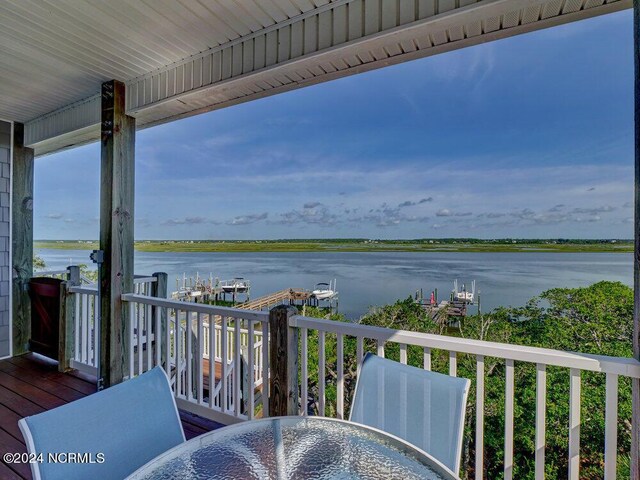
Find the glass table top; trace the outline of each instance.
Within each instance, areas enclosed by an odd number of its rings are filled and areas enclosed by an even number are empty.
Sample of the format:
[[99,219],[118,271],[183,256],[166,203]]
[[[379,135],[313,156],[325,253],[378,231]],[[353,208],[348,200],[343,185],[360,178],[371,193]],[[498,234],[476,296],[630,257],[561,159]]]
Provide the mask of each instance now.
[[130,476],[129,480],[194,479],[226,480],[273,479],[279,480],[298,479],[322,480],[329,479],[423,479],[428,480],[457,479],[452,473],[428,455],[397,438],[365,426],[344,421],[319,417],[299,417],[291,416],[246,422],[211,432],[181,444],[156,458]]

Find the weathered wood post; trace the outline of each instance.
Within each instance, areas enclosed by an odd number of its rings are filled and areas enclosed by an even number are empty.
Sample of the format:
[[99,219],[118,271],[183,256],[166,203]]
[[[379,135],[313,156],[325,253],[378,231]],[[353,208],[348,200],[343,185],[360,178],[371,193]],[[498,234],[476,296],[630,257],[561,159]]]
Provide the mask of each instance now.
[[[7,192],[0,195],[0,207],[8,209],[12,201],[12,216],[11,220],[12,236],[12,256],[11,260],[13,305],[12,317],[13,355],[18,355],[28,351],[28,345],[31,333],[31,305],[28,290],[28,283],[33,273],[33,192],[34,170],[34,149],[24,147],[24,125],[19,123],[14,123],[12,174],[12,200]],[[0,280],[0,294],[8,296],[9,278]],[[6,288],[6,292],[1,291]]]
[[[166,354],[167,350],[166,338],[167,320],[167,309],[158,307],[156,310],[154,319],[159,320],[160,326],[160,332],[156,332],[155,348],[160,348],[160,352]],[[157,298],[166,299],[168,292],[168,274],[163,272],[156,272],[151,275],[156,278],[156,282],[153,283],[151,289],[151,295]],[[156,329],[156,322],[155,321],[152,328]],[[167,360],[171,355],[166,355]],[[161,356],[161,363],[162,361],[162,354]]]
[[70,369],[70,361],[73,357],[74,353],[75,323],[75,298],[73,294],[68,291],[71,286],[80,286],[80,270],[78,266],[69,266],[66,281],[61,284],[60,297],[59,337],[58,364],[58,370],[64,372]]
[[270,351],[269,360],[270,364],[269,395],[269,416],[297,415],[299,410],[298,389],[298,340],[299,336],[298,329],[289,327],[289,318],[297,313],[296,309],[287,305],[279,305],[269,311],[269,347]]
[[[634,92],[635,98],[634,105],[635,159],[635,187],[634,238],[634,314],[633,337],[633,356],[640,361],[640,0],[633,0],[634,20]],[[630,476],[632,480],[640,480],[640,379],[632,379],[632,427],[631,450],[631,472]]]
[[[633,342],[633,356],[640,361],[640,0],[633,0],[634,18],[634,100],[635,164],[634,233],[634,309]],[[632,480],[640,480],[640,379],[632,379],[632,407],[631,472],[630,476]]]
[[118,81],[112,80],[102,84],[100,216],[100,249],[103,253],[103,262],[100,272],[99,286],[101,298],[100,361],[99,381],[104,388],[119,383],[130,374],[128,370],[128,359],[130,344],[127,325],[129,320],[128,308],[121,300],[121,294],[133,292],[134,230],[135,119],[125,114],[125,85]]

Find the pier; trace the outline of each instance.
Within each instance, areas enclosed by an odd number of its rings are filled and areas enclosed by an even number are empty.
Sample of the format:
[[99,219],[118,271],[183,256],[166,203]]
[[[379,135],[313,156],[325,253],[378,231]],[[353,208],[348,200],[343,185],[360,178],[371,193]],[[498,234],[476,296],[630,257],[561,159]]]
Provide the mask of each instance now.
[[299,302],[303,305],[308,304],[312,296],[310,291],[302,289],[289,288],[265,295],[250,301],[247,301],[237,305],[236,308],[251,310],[262,310],[283,303],[295,304]]

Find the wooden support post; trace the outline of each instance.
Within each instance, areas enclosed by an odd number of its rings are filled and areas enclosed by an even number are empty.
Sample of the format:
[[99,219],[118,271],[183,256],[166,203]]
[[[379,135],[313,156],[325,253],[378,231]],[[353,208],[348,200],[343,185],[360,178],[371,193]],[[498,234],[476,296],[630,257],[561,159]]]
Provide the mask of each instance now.
[[[640,0],[633,0],[634,18],[634,71],[635,99],[634,106],[635,118],[634,122],[635,140],[635,203],[634,226],[634,299],[633,354],[636,359],[640,360]],[[631,468],[630,476],[632,480],[640,480],[640,379],[632,379],[632,409]]]
[[58,370],[64,372],[70,369],[70,361],[73,357],[74,353],[75,325],[75,298],[73,294],[68,291],[70,287],[80,285],[80,270],[78,266],[69,266],[68,271],[67,280],[61,284],[60,297],[59,337],[58,364]]
[[[157,298],[166,299],[168,292],[168,274],[163,272],[155,272],[152,276],[156,278],[156,282],[153,283],[151,289],[151,295]],[[156,349],[159,344],[161,352],[167,352],[166,336],[167,322],[167,309],[158,307],[156,310],[155,315],[159,316],[160,328],[160,336],[158,342],[158,337],[156,334]],[[169,358],[169,354],[164,357]],[[155,321],[153,328],[155,328]],[[163,358],[161,354],[161,359]]]
[[[12,284],[13,306],[12,318],[13,346],[13,355],[25,354],[29,349],[29,341],[31,333],[31,305],[28,290],[29,281],[33,273],[33,192],[34,170],[34,149],[24,147],[24,128],[22,124],[15,122],[14,127],[12,171],[12,200],[6,193],[6,199],[0,196],[0,207],[9,207],[9,202],[12,201],[12,216],[11,220],[12,236]],[[6,294],[8,294],[8,279],[0,282],[0,294],[5,295],[2,291],[6,284]]]
[[102,84],[101,150],[100,233],[100,248],[104,255],[99,284],[101,298],[100,353],[100,363],[99,380],[104,388],[119,383],[133,372],[128,372],[130,340],[128,332],[129,311],[120,298],[123,293],[133,293],[134,229],[135,119],[125,114],[125,84],[113,80]]
[[289,318],[297,313],[296,309],[287,305],[279,305],[270,310],[269,317],[269,344],[270,354],[269,361],[270,365],[269,412],[269,417],[291,415],[297,415],[299,410],[298,391],[298,329],[289,327]]

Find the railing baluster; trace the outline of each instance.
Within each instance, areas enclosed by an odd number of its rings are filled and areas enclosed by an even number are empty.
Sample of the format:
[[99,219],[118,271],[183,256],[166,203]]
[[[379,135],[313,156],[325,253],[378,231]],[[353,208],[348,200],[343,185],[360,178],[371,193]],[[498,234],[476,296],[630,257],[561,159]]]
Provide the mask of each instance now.
[[485,368],[484,356],[478,354],[476,357],[476,418],[475,447],[475,480],[482,480],[484,472],[484,399],[485,395],[484,380]]
[[138,366],[137,370],[139,376],[143,371],[143,355],[142,357],[143,349],[143,320],[141,314],[144,306],[141,304],[137,304],[137,321],[137,354]]
[[431,369],[431,349],[428,347],[424,347],[423,351],[423,355],[424,369],[430,371]]
[[92,359],[91,364],[94,368],[98,364],[96,356],[96,346],[98,341],[99,329],[99,307],[98,294],[92,296],[93,298],[94,313],[93,314],[93,324],[91,328],[91,335],[90,342],[91,340]]
[[147,370],[150,370],[152,367],[152,350],[151,333],[152,329],[151,306],[146,304],[145,309],[145,318],[146,338],[147,360]]
[[161,346],[162,342],[161,338],[162,334],[161,317],[162,307],[154,306],[152,311],[155,322],[155,333],[154,337],[155,343],[155,366],[161,365],[162,359],[162,348]]
[[301,338],[301,407],[301,415],[306,416],[308,413],[308,330],[305,328],[301,328],[300,334]]
[[606,394],[605,417],[605,453],[604,480],[615,480],[616,476],[617,446],[618,405],[618,374],[606,373]]
[[254,418],[255,406],[255,351],[254,346],[255,342],[254,333],[254,322],[248,319],[248,330],[247,334],[248,338],[247,342],[248,346],[247,350],[248,354],[248,379],[249,383],[248,388],[248,396],[247,411],[248,419],[251,420]]
[[199,311],[197,314],[197,346],[198,344],[197,353],[197,400],[198,404],[202,404],[203,400],[203,360],[204,362],[203,353],[204,342],[203,333],[203,316]]
[[400,363],[406,365],[407,363],[407,345],[405,344],[400,344],[399,348],[400,354]]
[[262,323],[262,351],[263,359],[262,357],[263,378],[262,385],[263,417],[268,417],[269,407],[269,326],[267,320]]
[[223,412],[226,412],[228,408],[227,403],[227,392],[228,356],[227,323],[228,317],[222,317],[221,346],[222,346],[221,357],[222,372],[221,379],[221,404],[220,406]]
[[89,296],[83,293],[83,303],[82,326],[82,336],[81,340],[82,344],[81,350],[82,354],[82,363],[87,363],[88,355],[88,330],[89,308]]
[[344,338],[342,334],[337,334],[337,415],[339,419],[344,419]]
[[545,476],[545,466],[546,424],[546,365],[542,364],[536,364],[536,409],[535,450],[535,476],[536,480],[544,480]]
[[319,400],[318,398],[319,406],[319,415],[324,417],[325,413],[325,371],[326,373],[325,364],[325,331],[318,331],[318,348],[319,352],[318,361],[318,378]]
[[210,346],[209,355],[209,405],[211,409],[214,405],[214,393],[216,385],[215,383],[216,351],[216,323],[215,316],[209,314],[208,318],[209,330],[209,348]]
[[357,338],[357,372],[358,376],[361,369],[364,355],[364,348],[363,341],[364,341],[363,337],[359,336]]
[[171,378],[171,312],[168,307],[166,310],[166,323],[167,321],[165,332],[165,371],[168,377]]
[[180,314],[180,310],[176,308],[175,313],[175,330],[174,337],[175,343],[174,350],[175,354],[176,372],[176,388],[175,392],[177,398],[182,394],[182,383],[181,379],[182,375],[181,372],[182,354],[181,352],[182,348],[181,342],[182,330],[181,325]]
[[74,347],[75,345],[73,358],[78,361],[82,360],[81,359],[80,342],[80,337],[81,331],[80,327],[81,323],[81,294],[77,293],[75,295],[74,328],[74,334],[75,338]]
[[570,371],[570,407],[569,430],[569,480],[579,480],[579,474],[580,460],[579,456],[580,444],[580,397],[581,393],[580,376],[580,370],[572,368]]
[[130,301],[129,306],[129,337],[128,341],[129,345],[129,377],[132,379],[135,373],[134,364],[135,353],[134,350],[134,340],[135,318],[135,303]]
[[449,375],[455,377],[457,376],[457,353],[454,351],[450,351],[449,354]]
[[243,381],[241,370],[242,361],[241,356],[241,331],[242,319],[238,318],[234,318],[234,325],[234,367],[233,372],[234,384],[233,399],[235,414],[238,417],[241,413],[242,404],[241,399],[241,389]]
[[510,480],[513,478],[513,434],[514,412],[514,361],[510,359],[506,359],[506,375],[505,398],[505,423],[504,458],[504,480]]
[[384,358],[385,354],[384,349],[384,344],[385,344],[384,340],[381,340],[381,339],[377,341],[377,355],[382,358]]
[[192,381],[193,375],[193,344],[192,311],[185,311],[185,324],[186,346],[185,352],[186,366],[186,388],[185,395],[187,400],[193,400],[193,385]]

